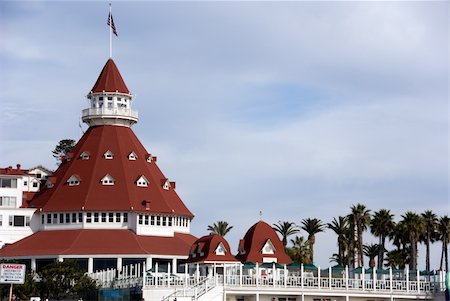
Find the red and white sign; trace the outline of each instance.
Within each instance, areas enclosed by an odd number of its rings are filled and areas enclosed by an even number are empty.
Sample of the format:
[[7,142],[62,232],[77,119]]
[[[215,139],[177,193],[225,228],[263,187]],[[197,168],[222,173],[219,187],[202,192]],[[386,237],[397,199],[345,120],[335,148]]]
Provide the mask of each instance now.
[[25,276],[26,266],[23,264],[3,263],[1,264],[0,265],[0,283],[22,284],[23,284],[25,280]]

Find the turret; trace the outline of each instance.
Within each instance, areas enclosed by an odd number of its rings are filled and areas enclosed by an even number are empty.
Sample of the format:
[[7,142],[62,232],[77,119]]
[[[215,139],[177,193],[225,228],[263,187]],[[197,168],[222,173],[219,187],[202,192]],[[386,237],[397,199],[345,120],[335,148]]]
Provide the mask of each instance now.
[[128,89],[114,61],[110,58],[103,68],[96,82],[91,90],[86,97],[89,101],[90,107],[82,111],[82,120],[90,126],[105,125],[116,125],[129,127],[138,121],[138,112],[131,109],[132,95]]

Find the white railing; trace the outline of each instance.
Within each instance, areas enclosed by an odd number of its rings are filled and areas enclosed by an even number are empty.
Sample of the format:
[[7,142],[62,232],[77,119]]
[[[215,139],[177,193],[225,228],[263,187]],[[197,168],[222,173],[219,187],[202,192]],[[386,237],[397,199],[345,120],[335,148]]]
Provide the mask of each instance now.
[[91,117],[102,116],[109,117],[107,116],[116,117],[123,117],[127,118],[138,119],[138,112],[134,110],[130,109],[122,108],[89,108],[87,109],[83,109],[82,112],[82,117],[83,119]]
[[307,273],[294,274],[285,269],[275,277],[258,275],[254,271],[249,274],[241,273],[237,270],[232,273],[224,273],[227,275],[216,275],[212,277],[200,276],[198,272],[193,275],[183,274],[157,273],[145,273],[145,265],[137,265],[125,267],[119,272],[113,269],[90,274],[101,287],[121,288],[128,287],[143,287],[143,289],[162,288],[173,288],[175,292],[166,298],[181,296],[187,297],[198,298],[217,286],[223,286],[227,289],[240,288],[274,288],[288,290],[300,290],[304,289],[326,291],[357,291],[371,293],[376,291],[400,294],[411,294],[422,296],[445,290],[444,281],[444,272],[432,279],[424,277],[410,277],[398,278],[398,276],[393,276],[391,271],[389,275],[373,274],[356,274],[350,277],[348,270],[340,275],[319,274]]

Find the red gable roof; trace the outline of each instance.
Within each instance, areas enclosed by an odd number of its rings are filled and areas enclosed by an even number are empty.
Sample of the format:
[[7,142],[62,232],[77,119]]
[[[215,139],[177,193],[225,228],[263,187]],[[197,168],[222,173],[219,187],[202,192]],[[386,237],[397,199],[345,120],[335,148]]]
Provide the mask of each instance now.
[[[234,256],[231,253],[229,245],[225,238],[219,235],[215,234],[209,234],[211,235],[204,236],[200,238],[192,244],[191,249],[189,255],[188,262],[238,262]],[[220,255],[216,254],[216,251],[221,243],[225,251],[225,255]]]
[[[277,263],[284,264],[292,262],[292,260],[286,253],[282,243],[275,231],[270,225],[262,221],[259,221],[250,228],[245,235],[243,240],[240,244],[240,253],[235,257],[242,262],[247,262],[247,261],[260,263],[265,262],[263,258],[277,258]],[[274,248],[274,254],[263,254],[262,250],[269,239]]]
[[116,92],[128,94],[130,93],[114,61],[110,58],[105,65],[102,70],[96,82],[90,92],[96,93],[107,92]]
[[[162,188],[161,181],[166,178],[154,161],[148,163],[146,159],[149,154],[129,127],[119,126],[109,126],[103,125],[89,128],[71,152],[75,155],[72,160],[63,162],[54,173],[55,185],[50,188],[45,186],[39,194],[30,202],[29,207],[42,208],[42,212],[81,211],[129,211],[181,215],[189,217],[194,217],[172,187],[167,190]],[[114,180],[114,185],[103,185],[100,180],[109,174]],[[149,182],[147,187],[139,187],[135,180],[142,176]],[[68,185],[67,180],[75,174],[80,181],[77,185]],[[104,154],[109,150],[114,154],[112,159],[105,159]],[[90,153],[89,159],[80,158],[80,154],[87,151]],[[134,160],[130,160],[127,155],[133,151],[138,157]]]
[[174,237],[144,236],[140,236],[129,230],[107,230],[85,229],[83,230],[54,230],[40,231],[14,243],[5,245],[0,251],[0,257],[41,256],[51,257],[57,255],[79,255],[120,254],[145,254],[186,256],[192,243],[197,239],[189,234],[175,233]]

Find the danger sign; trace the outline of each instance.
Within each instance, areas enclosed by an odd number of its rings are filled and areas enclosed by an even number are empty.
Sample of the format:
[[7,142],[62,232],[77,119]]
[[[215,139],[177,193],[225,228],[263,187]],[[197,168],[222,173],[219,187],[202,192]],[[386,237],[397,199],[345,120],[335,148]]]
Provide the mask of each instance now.
[[0,283],[22,284],[24,283],[26,266],[23,264],[1,263],[3,264],[0,264]]

